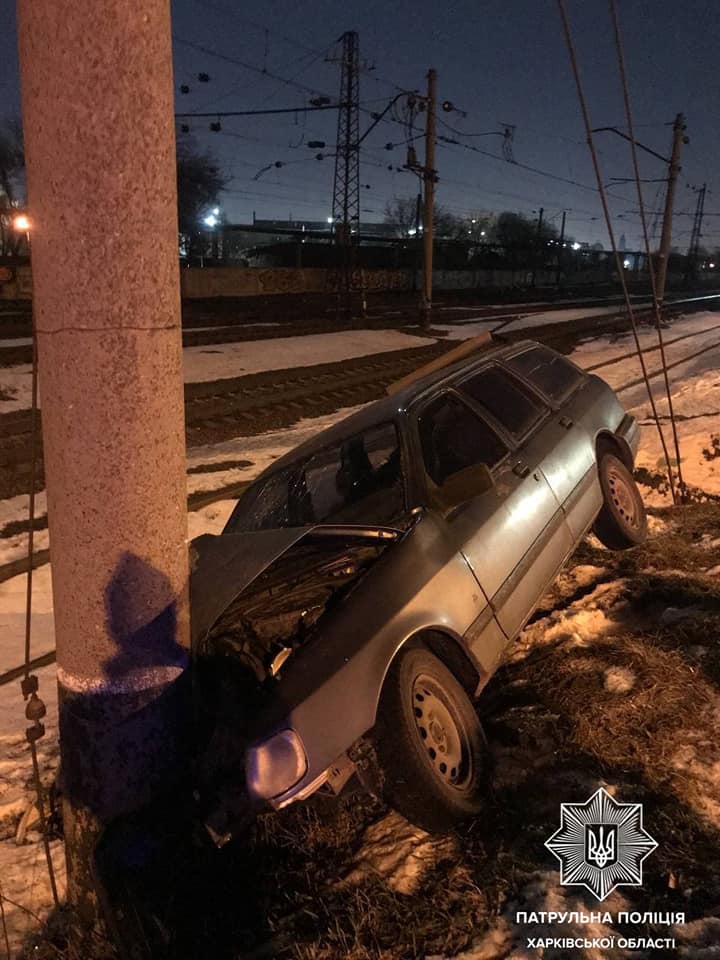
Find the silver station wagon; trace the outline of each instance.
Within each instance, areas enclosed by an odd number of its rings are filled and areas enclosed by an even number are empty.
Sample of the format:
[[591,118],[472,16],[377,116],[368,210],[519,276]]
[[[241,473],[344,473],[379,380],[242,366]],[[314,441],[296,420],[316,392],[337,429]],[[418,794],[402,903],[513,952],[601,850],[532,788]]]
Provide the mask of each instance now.
[[591,526],[604,545],[620,550],[641,543],[646,535],[646,512],[631,474],[640,430],[605,382],[580,370],[563,356],[536,342],[501,344],[487,336],[465,344],[388,389],[388,394],[279,459],[244,492],[220,536],[205,535],[193,541],[191,590],[199,768],[209,830],[220,844],[249,811],[292,804],[320,790],[338,794],[354,776],[420,827],[438,831],[480,810],[488,774],[486,741],[473,704],[554,577]]

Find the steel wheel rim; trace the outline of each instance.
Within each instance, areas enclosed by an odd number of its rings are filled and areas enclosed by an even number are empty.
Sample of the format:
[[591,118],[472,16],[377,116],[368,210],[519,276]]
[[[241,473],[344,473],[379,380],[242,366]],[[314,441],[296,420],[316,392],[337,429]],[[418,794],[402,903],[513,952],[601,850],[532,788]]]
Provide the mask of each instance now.
[[611,498],[617,511],[628,527],[637,530],[640,526],[640,517],[633,489],[627,477],[615,466],[611,465],[607,471],[607,481]]
[[473,767],[469,736],[464,724],[452,704],[452,700],[440,682],[426,674],[419,674],[413,682],[412,689],[413,715],[418,736],[422,748],[435,775],[444,785],[460,792],[466,790],[472,779]]

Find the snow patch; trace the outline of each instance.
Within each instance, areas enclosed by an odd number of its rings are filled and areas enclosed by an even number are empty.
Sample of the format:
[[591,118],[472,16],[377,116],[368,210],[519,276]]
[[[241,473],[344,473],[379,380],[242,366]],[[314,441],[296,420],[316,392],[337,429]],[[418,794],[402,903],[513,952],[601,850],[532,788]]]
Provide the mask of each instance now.
[[[526,960],[544,955],[544,948],[527,948],[527,938],[566,937],[593,940],[617,935],[617,931],[601,923],[563,923],[561,929],[556,925],[535,923],[517,924],[515,920],[517,911],[521,910],[527,913],[553,912],[566,914],[589,913],[587,901],[559,886],[557,872],[536,872],[521,890],[518,899],[507,902],[503,913],[498,916],[494,925],[465,952],[453,955],[453,960]],[[598,915],[606,910],[614,914],[627,908],[627,901],[615,891],[608,899]],[[606,960],[607,954],[600,948],[588,948],[581,952],[585,960]],[[627,950],[615,949],[613,956],[622,957],[631,956]],[[427,960],[450,960],[442,955],[432,955]],[[633,950],[632,957],[643,956]]]
[[438,862],[455,854],[457,850],[457,840],[453,837],[433,837],[409,823],[398,812],[392,812],[366,829],[361,847],[356,855],[353,868],[343,883],[354,885],[373,875],[382,877],[391,889],[401,894],[411,894],[417,889],[424,873]]
[[[12,953],[19,950],[26,936],[39,928],[39,918],[47,914],[53,907],[53,903],[43,845],[39,840],[39,834],[35,834],[35,841],[18,846],[12,841],[0,842],[0,875],[4,900],[5,919]],[[62,841],[56,840],[49,844],[60,898],[64,900],[66,884],[64,845]]]
[[629,669],[621,667],[612,667],[605,670],[603,676],[604,677],[603,684],[605,690],[612,693],[616,693],[620,694],[629,692],[635,684],[636,677],[633,671]]

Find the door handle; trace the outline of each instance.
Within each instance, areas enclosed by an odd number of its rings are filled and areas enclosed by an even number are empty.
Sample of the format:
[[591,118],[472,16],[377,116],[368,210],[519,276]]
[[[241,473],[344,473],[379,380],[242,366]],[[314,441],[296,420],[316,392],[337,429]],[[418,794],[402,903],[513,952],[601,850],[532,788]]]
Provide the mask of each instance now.
[[566,416],[562,416],[559,420],[560,424],[567,429],[569,429],[574,425],[574,421],[570,418]]
[[526,477],[530,472],[530,468],[523,461],[518,461],[513,468],[513,472],[517,475],[522,478]]

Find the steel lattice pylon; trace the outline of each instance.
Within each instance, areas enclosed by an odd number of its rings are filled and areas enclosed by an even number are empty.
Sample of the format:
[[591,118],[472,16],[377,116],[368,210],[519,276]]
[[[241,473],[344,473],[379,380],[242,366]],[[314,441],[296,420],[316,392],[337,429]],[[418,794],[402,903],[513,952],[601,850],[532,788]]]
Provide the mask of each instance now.
[[347,242],[359,232],[360,195],[359,182],[359,47],[357,31],[349,31],[342,34],[341,84],[338,120],[332,210],[335,232],[341,242]]
[[697,189],[697,200],[688,253],[688,275],[693,276],[697,269],[697,264],[702,233],[702,222],[704,214],[704,205],[706,190],[706,183],[702,187]]
[[341,83],[339,104],[332,208],[336,263],[331,282],[337,294],[337,313],[344,312],[352,323],[353,313],[353,292],[363,285],[354,281],[354,271],[356,264],[356,247],[359,240],[360,189],[359,176],[359,45],[357,31],[347,31],[341,36],[342,52],[340,57],[341,69]]

